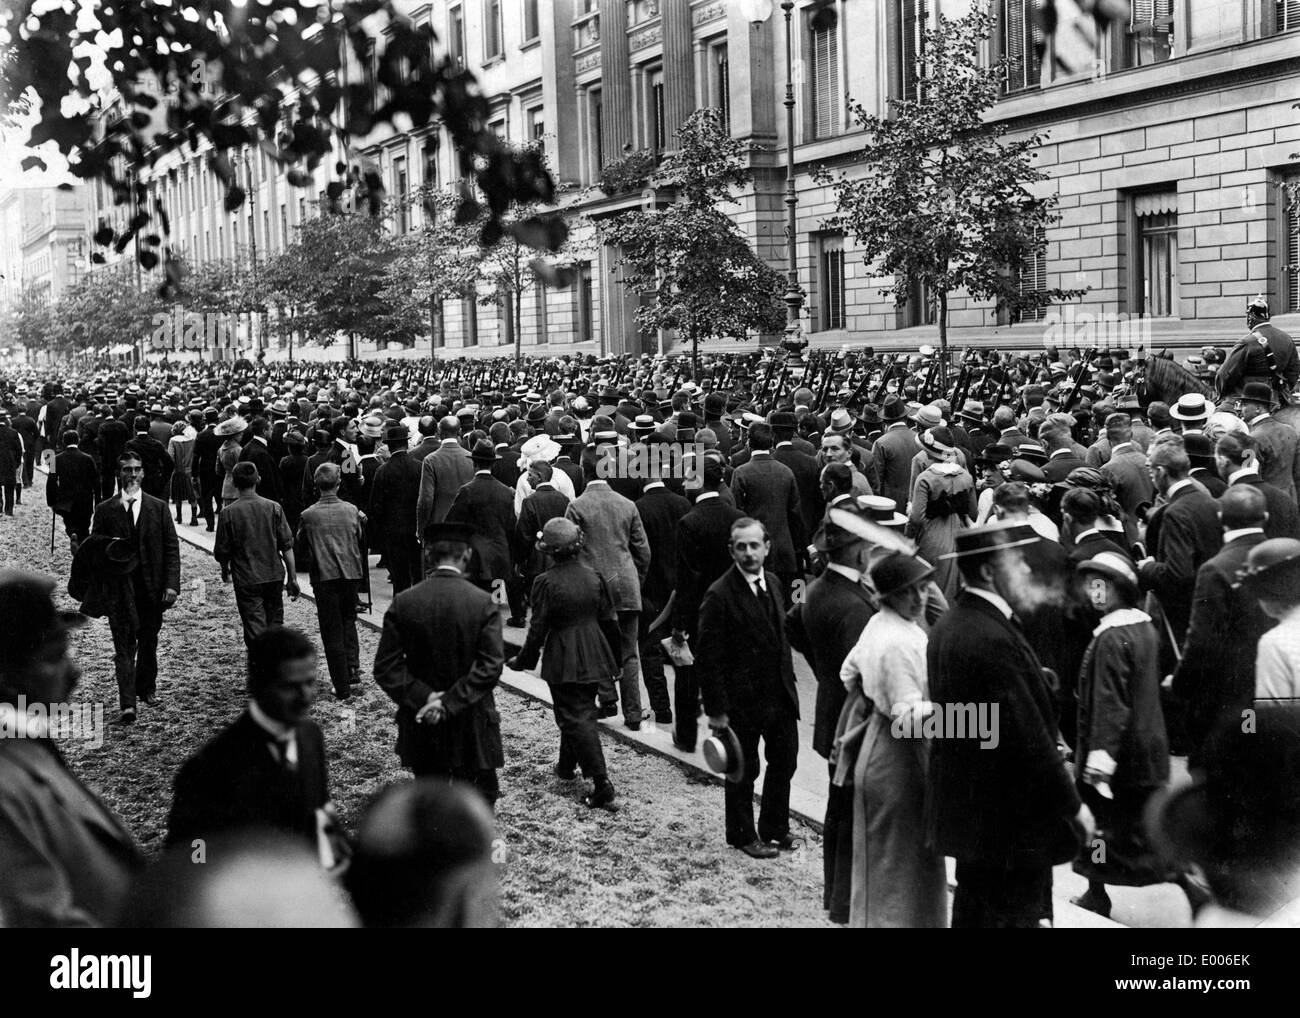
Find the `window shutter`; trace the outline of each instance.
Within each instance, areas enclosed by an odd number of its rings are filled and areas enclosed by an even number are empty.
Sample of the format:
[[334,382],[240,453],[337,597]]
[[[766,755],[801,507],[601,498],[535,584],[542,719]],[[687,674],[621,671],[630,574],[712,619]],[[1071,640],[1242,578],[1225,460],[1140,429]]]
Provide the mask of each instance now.
[[915,99],[917,95],[917,60],[919,55],[921,34],[925,19],[925,9],[924,0],[903,0],[901,69],[903,86],[902,91],[904,99]]
[[1300,215],[1295,211],[1290,211],[1285,217],[1284,264],[1292,266],[1285,274],[1287,296],[1286,310],[1293,313],[1300,310],[1300,237],[1297,233],[1300,228]]
[[1300,29],[1300,0],[1276,0],[1276,32],[1282,32]]
[[825,7],[813,17],[810,25],[811,31],[814,137],[821,138],[836,134],[838,127],[838,69],[837,18],[833,9]]

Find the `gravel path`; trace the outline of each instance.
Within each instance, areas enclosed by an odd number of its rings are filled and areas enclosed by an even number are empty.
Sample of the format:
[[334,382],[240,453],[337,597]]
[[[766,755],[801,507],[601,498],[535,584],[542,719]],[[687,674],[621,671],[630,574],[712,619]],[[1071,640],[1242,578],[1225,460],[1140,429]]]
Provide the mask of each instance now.
[[[617,815],[589,811],[577,801],[584,783],[558,781],[550,772],[559,741],[550,709],[508,691],[497,691],[506,756],[497,822],[508,856],[502,872],[502,904],[506,923],[522,926],[821,926],[821,840],[812,830],[797,828],[808,847],[774,860],[754,861],[724,845],[722,788],[609,737],[603,746],[623,807]],[[182,542],[182,594],[176,606],[166,614],[160,640],[159,701],[142,709],[135,727],[106,726],[101,746],[69,740],[63,747],[71,765],[105,797],[150,852],[161,848],[173,776],[185,758],[243,709],[244,651],[232,590],[221,583],[218,566],[208,556]],[[392,750],[395,734],[392,704],[368,677],[379,635],[361,626],[362,693],[344,704],[333,700],[321,652],[320,698],[312,713],[325,732],[333,795],[345,825],[351,827],[369,799],[389,782],[407,779]],[[60,602],[76,607],[65,594],[70,552],[60,523],[52,556],[49,545],[49,515],[40,478],[13,519],[0,518],[0,563],[57,577]],[[78,694],[83,702],[102,702],[106,723],[118,715],[108,623],[97,619],[74,638],[84,675]],[[286,602],[286,623],[317,636],[314,604]]]

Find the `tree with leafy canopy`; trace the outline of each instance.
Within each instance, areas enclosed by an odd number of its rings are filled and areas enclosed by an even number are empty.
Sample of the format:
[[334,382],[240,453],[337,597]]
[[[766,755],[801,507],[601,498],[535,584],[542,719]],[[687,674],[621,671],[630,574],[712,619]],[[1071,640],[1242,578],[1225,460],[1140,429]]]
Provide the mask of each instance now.
[[32,286],[27,286],[20,293],[17,300],[9,309],[9,332],[13,341],[30,351],[44,350],[57,351],[65,344],[59,329],[55,308],[49,303],[46,293]]
[[142,290],[137,287],[132,264],[124,262],[89,272],[64,291],[54,309],[61,349],[72,345],[104,351],[123,342],[136,347],[154,330],[154,316],[168,311],[166,303],[151,289]]
[[[438,123],[448,131],[463,182],[457,214],[463,223],[479,219],[482,242],[492,245],[507,228],[502,218],[513,200],[551,202],[555,185],[536,154],[511,150],[488,126],[491,105],[475,79],[451,54],[434,52],[435,35],[428,23],[415,24],[390,0],[185,0],[69,0],[67,4],[18,0],[0,9],[0,112],[35,109],[39,116],[29,132],[30,147],[54,141],[77,178],[105,181],[118,204],[131,204],[132,215],[122,234],[105,225],[95,235],[96,242],[122,253],[139,237],[139,260],[144,269],[164,268],[163,293],[175,286],[184,270],[169,252],[167,209],[149,194],[149,169],[170,152],[206,150],[211,169],[225,185],[227,210],[237,210],[245,199],[228,154],[254,144],[286,167],[290,185],[308,187],[315,169],[383,125],[416,130]],[[337,158],[327,197],[336,201],[350,184],[365,187],[371,215],[379,215],[385,194],[378,170]],[[511,227],[522,242],[557,249],[567,229],[557,215]],[[121,100],[121,116],[105,107],[114,92]],[[38,156],[30,156],[23,167],[45,165]]]
[[382,218],[362,213],[342,212],[310,217],[296,227],[294,241],[268,260],[259,271],[259,300],[280,310],[271,327],[282,336],[292,332],[312,341],[331,341],[337,333],[383,342],[396,338],[392,310],[383,295],[390,266],[398,253],[394,239],[386,230]]
[[752,178],[744,163],[744,145],[726,132],[719,111],[703,108],[685,120],[678,135],[678,150],[667,156],[652,181],[653,186],[672,190],[676,198],[664,208],[630,210],[598,224],[600,240],[620,248],[624,286],[647,299],[636,310],[637,325],[645,331],[674,330],[691,346],[693,375],[698,376],[698,343],[702,339],[730,336],[742,338],[751,331],[776,332],[784,326],[784,276],[755,253],[731,217],[721,207],[735,201],[734,189],[747,185]]
[[1016,268],[1044,253],[1046,227],[1056,221],[1056,195],[1034,198],[1029,188],[1048,176],[1033,165],[1033,151],[1045,140],[1041,133],[1006,141],[1006,127],[985,118],[998,99],[1006,61],[985,65],[980,53],[995,24],[987,7],[955,20],[939,15],[934,28],[926,30],[918,58],[916,99],[890,99],[890,117],[881,119],[854,103],[850,109],[869,139],[851,171],[817,173],[820,181],[833,183],[837,212],[825,225],[851,233],[874,273],[894,277],[893,297],[900,308],[909,299],[913,285],[921,284],[936,313],[941,348],[941,372],[947,369],[949,298],[957,290],[1020,313],[1079,296],[1084,291],[1027,287]]

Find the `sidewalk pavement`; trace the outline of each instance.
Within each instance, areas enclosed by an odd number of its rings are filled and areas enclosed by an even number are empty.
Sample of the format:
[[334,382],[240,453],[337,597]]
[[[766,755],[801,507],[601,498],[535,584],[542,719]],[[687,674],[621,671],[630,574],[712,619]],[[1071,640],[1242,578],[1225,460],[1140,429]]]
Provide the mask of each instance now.
[[[1066,864],[1055,868],[1053,893],[1057,927],[1169,927],[1190,925],[1190,912],[1181,891],[1169,884],[1145,888],[1108,887],[1113,904],[1111,921],[1070,904],[1070,899],[1085,892],[1087,883]],[[812,725],[816,680],[806,660],[797,652],[793,655],[801,709],[799,763],[791,788],[791,813],[820,832],[825,812],[828,780],[826,762],[812,750]],[[707,767],[699,750],[686,754],[673,746],[671,726],[658,727],[651,718],[643,721],[641,731],[633,732],[624,727],[620,716],[601,721],[608,734],[646,751],[674,761],[683,768],[717,779]],[[392,599],[387,571],[370,566],[371,612],[358,615],[359,624],[381,631],[383,617]],[[504,669],[500,683],[511,691],[551,705],[549,686],[533,673]],[[211,554],[215,536],[199,526],[177,525],[180,539]],[[502,605],[503,632],[508,656],[521,648],[526,630],[503,626],[509,609]],[[298,573],[302,595],[314,601],[309,579],[305,573]],[[1175,759],[1175,779],[1186,773],[1181,759]],[[948,859],[949,885],[955,885],[953,860]],[[673,684],[670,674],[668,685],[671,696]]]

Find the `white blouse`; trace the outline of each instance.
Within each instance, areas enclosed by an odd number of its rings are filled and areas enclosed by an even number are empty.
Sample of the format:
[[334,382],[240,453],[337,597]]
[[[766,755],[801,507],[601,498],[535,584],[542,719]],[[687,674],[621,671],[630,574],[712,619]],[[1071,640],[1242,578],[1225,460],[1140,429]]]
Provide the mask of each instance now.
[[866,624],[857,642],[845,658],[840,671],[841,680],[849,690],[860,682],[863,693],[874,703],[877,711],[891,717],[897,716],[903,708],[917,709],[928,697],[926,654],[928,638],[919,625],[902,617],[885,605]]

